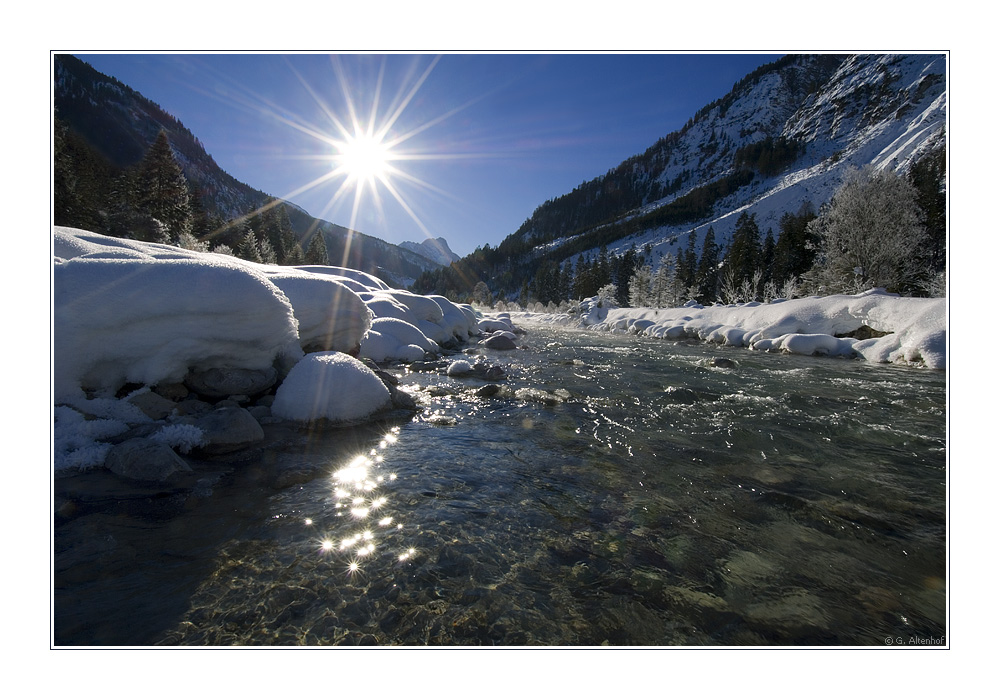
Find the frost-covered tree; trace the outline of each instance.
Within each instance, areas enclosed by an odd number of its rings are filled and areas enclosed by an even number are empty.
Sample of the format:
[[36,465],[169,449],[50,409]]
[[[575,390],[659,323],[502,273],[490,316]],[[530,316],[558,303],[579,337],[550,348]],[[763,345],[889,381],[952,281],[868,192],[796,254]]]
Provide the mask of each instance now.
[[198,240],[192,233],[184,232],[179,235],[177,242],[177,246],[181,248],[198,252],[208,252],[209,248],[208,244]]
[[618,307],[617,292],[617,286],[613,283],[602,286],[597,292],[599,303],[602,307]]
[[268,238],[264,237],[259,242],[258,248],[262,264],[277,264],[278,262],[276,251]]
[[237,252],[238,257],[253,262],[261,263],[262,260],[256,235],[251,228],[246,227]]
[[872,287],[882,287],[894,292],[909,294],[920,291],[928,275],[927,236],[921,221],[915,188],[909,181],[890,170],[877,170],[869,166],[861,170],[850,170],[827,208],[809,227],[819,237],[821,248],[811,275],[823,293],[856,293]]
[[637,268],[630,278],[629,283],[629,304],[634,307],[644,307],[650,305],[650,294],[652,279],[652,270],[650,265],[646,264]]
[[305,256],[301,246],[297,241],[293,241],[286,253],[285,257],[281,264],[289,266],[305,265]]
[[668,252],[661,260],[660,264],[656,272],[653,276],[651,284],[650,299],[651,305],[657,308],[668,308],[673,305],[672,301],[671,284],[676,275],[674,273],[674,267],[675,257]]
[[493,296],[487,284],[482,281],[478,281],[473,289],[472,294],[473,301],[480,305],[489,306],[493,301]]

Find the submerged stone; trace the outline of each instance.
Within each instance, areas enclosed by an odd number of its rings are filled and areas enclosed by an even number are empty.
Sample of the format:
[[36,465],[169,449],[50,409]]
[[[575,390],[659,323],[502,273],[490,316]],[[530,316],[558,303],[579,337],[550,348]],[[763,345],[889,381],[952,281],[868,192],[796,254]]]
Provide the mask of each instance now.
[[105,460],[106,468],[118,475],[131,480],[151,482],[165,482],[171,480],[177,474],[192,471],[191,467],[168,446],[164,443],[143,438],[133,438],[111,448]]
[[264,439],[263,430],[258,422],[246,409],[238,407],[222,407],[204,415],[195,420],[193,424],[203,431],[206,444],[202,449],[208,454],[219,454],[231,452],[248,447]]

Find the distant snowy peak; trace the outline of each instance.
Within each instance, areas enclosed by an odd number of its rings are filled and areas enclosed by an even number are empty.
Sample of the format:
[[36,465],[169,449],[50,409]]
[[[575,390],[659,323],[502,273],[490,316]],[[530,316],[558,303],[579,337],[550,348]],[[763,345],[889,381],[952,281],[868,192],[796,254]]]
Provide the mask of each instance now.
[[461,258],[450,249],[445,238],[439,237],[437,238],[428,238],[419,243],[408,241],[398,244],[403,248],[409,250],[425,257],[443,266],[447,266]]

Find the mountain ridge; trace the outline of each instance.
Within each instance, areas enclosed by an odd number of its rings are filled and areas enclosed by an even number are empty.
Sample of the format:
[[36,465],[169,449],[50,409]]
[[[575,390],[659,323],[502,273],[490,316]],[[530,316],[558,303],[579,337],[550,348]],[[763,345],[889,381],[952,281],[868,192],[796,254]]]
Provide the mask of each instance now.
[[668,134],[644,151],[562,196],[547,201],[495,248],[484,247],[457,263],[464,268],[442,280],[429,273],[417,281],[418,292],[445,287],[460,289],[461,279],[481,279],[498,294],[511,300],[543,265],[562,267],[581,256],[594,258],[602,249],[619,257],[633,247],[648,250],[652,262],[690,246],[699,247],[711,226],[720,246],[730,241],[740,213],[755,214],[761,233],[776,228],[782,215],[811,208],[817,212],[831,197],[848,169],[870,165],[904,173],[922,156],[945,144],[947,113],[947,54],[791,54],[757,69],[736,83],[730,92],[697,111],[680,130]]
[[420,242],[404,241],[398,245],[403,248],[421,255],[443,266],[449,265],[462,258],[451,250],[445,237],[437,237],[435,238],[427,238]]

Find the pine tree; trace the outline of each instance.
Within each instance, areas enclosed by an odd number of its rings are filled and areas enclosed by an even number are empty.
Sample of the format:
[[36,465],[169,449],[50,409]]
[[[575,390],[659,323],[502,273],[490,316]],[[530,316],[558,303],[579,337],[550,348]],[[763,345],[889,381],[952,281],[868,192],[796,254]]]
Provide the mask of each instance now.
[[702,251],[695,278],[695,283],[698,288],[698,298],[706,303],[717,299],[719,280],[719,247],[715,241],[715,235],[714,228],[710,226],[707,231],[703,242]]
[[756,222],[755,215],[744,212],[739,215],[728,253],[726,263],[727,269],[732,271],[733,279],[737,285],[741,285],[744,281],[752,279],[755,272],[759,266],[760,250],[760,233]]
[[927,232],[930,249],[930,263],[934,271],[944,270],[946,261],[946,209],[947,203],[946,186],[947,168],[945,147],[941,145],[914,163],[909,174],[909,178],[917,193],[916,198],[922,214],[922,220]]
[[264,237],[259,240],[258,248],[261,260],[262,263],[267,264],[276,265],[278,262],[276,253],[269,239]]
[[762,274],[762,282],[765,284],[772,282],[772,277],[774,269],[775,250],[776,245],[772,229],[769,227],[766,233],[760,253],[760,260],[759,268]]
[[305,254],[305,264],[328,266],[330,263],[324,237],[320,231],[316,231],[313,235]]
[[771,278],[779,286],[800,277],[812,267],[817,249],[815,237],[809,232],[808,224],[817,217],[811,204],[806,202],[800,208],[796,215],[786,211],[779,220],[779,233],[774,252],[774,257]]
[[695,250],[696,236],[694,230],[688,233],[688,241],[685,250],[679,253],[678,258],[678,270],[677,274],[682,285],[686,288],[697,284],[697,271],[698,265]]
[[258,263],[262,262],[256,235],[252,229],[248,226],[245,227],[243,236],[237,252],[237,256],[245,260]]
[[305,256],[301,246],[297,241],[294,241],[288,250],[284,259],[281,263],[282,265],[291,266],[297,266],[305,264]]
[[171,240],[176,242],[181,234],[191,232],[192,220],[189,189],[185,178],[179,165],[174,157],[166,132],[162,129],[139,165],[136,177],[135,202],[137,212],[142,216],[150,217],[164,224],[169,232]]

